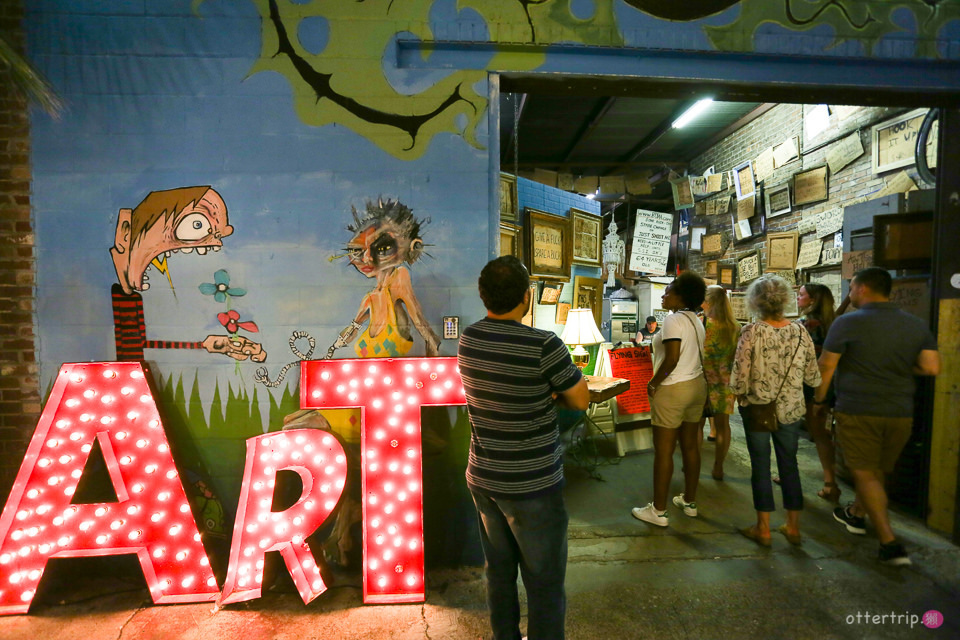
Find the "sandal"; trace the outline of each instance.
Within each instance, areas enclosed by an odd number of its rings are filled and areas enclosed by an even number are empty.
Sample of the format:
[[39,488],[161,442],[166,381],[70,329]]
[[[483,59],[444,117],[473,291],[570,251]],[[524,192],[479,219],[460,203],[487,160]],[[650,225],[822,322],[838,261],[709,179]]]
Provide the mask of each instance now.
[[738,529],[738,532],[745,537],[755,542],[759,545],[767,548],[771,547],[771,539],[769,535],[765,537],[757,533],[755,525],[745,528]]
[[777,531],[786,537],[787,541],[794,546],[802,546],[802,537],[799,533],[797,534],[791,534],[788,530],[786,524],[779,526]]
[[835,482],[827,482],[822,489],[817,492],[817,496],[832,503],[839,503],[839,499],[841,494],[841,490]]

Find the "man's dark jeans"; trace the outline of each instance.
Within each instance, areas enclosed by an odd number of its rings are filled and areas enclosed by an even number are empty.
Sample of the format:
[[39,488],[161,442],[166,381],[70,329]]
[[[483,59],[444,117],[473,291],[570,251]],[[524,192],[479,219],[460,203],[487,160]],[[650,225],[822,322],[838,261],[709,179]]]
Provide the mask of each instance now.
[[487,598],[494,640],[520,640],[520,611],[517,582],[518,566],[527,593],[528,607],[528,640],[564,640],[565,600],[564,584],[567,558],[567,532],[568,518],[561,491],[557,490],[541,497],[524,500],[509,500],[489,497],[471,490],[477,510],[482,546],[486,560]]
[[780,423],[775,433],[745,431],[747,446],[751,462],[751,482],[755,511],[770,512],[775,510],[770,461],[771,439],[775,453],[785,509],[798,511],[803,509],[803,497],[798,468],[797,458],[799,431],[802,421],[786,424]]

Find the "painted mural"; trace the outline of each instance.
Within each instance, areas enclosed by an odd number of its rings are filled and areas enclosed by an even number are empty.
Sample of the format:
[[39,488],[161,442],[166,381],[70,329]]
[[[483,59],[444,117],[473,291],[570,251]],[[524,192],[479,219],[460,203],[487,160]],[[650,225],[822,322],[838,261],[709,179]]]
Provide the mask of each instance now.
[[[42,3],[27,12],[28,56],[49,78],[68,106],[60,120],[37,113],[31,122],[32,199],[37,247],[36,330],[41,388],[49,388],[61,362],[146,360],[178,462],[194,490],[191,499],[207,533],[224,533],[237,503],[246,437],[305,426],[331,431],[344,443],[355,474],[359,442],[356,410],[301,411],[296,365],[305,358],[453,355],[457,344],[436,334],[442,316],[458,316],[465,327],[485,313],[476,292],[477,275],[490,256],[492,141],[499,134],[490,118],[488,70],[564,73],[565,60],[594,48],[661,48],[850,56],[875,55],[891,37],[910,45],[899,57],[959,57],[947,44],[958,41],[960,3],[913,0],[766,0],[662,2],[611,0],[248,0],[173,0],[161,3]],[[450,563],[479,559],[473,511],[461,482],[469,430],[463,411],[436,409],[423,419],[425,515],[431,553]],[[323,550],[329,561],[347,567],[355,553],[359,511],[356,480],[353,476]]]

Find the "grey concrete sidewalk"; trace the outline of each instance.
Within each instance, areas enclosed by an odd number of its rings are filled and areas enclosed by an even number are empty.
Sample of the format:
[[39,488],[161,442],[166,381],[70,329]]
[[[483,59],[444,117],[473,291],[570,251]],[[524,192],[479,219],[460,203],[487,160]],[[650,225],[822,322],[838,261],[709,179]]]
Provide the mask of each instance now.
[[[631,518],[630,508],[651,500],[652,452],[636,453],[598,469],[603,481],[591,479],[576,469],[569,470],[566,497],[571,515],[567,631],[571,640],[743,638],[865,638],[960,637],[960,549],[925,528],[919,520],[894,512],[893,524],[915,563],[909,568],[889,568],[876,562],[877,542],[870,529],[867,536],[851,536],[831,518],[832,505],[815,496],[821,480],[813,444],[802,440],[800,457],[807,506],[801,522],[805,544],[797,549],[775,534],[772,549],[764,550],[735,532],[753,520],[748,464],[742,432],[737,424],[723,483],[710,478],[714,446],[704,443],[698,518],[689,518],[671,507],[669,529],[656,528]],[[490,638],[480,567],[428,571],[427,603],[418,605],[363,606],[359,576],[338,576],[337,585],[306,607],[288,582],[280,580],[260,599],[214,611],[212,604],[152,606],[135,562],[112,575],[93,575],[98,565],[93,561],[87,576],[63,572],[52,563],[29,615],[0,617],[0,636],[6,640],[140,638],[207,640],[224,639],[465,639]],[[942,626],[934,631],[909,618],[936,609],[946,616]],[[678,454],[673,492],[681,491]],[[852,490],[844,485],[844,499],[853,499]],[[772,517],[774,525],[782,522],[782,511]]]

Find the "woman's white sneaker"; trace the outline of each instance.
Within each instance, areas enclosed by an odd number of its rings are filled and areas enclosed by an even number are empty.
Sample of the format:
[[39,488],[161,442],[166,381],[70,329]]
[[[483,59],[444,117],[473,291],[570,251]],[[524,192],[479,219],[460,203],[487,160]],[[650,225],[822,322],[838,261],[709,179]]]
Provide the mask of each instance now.
[[682,508],[684,514],[690,517],[697,517],[698,513],[696,502],[686,502],[683,493],[681,494],[673,498],[673,504],[678,507]]
[[634,517],[642,521],[658,526],[667,527],[669,523],[668,516],[666,511],[658,512],[652,503],[648,503],[644,508],[637,507],[633,508],[631,512]]

